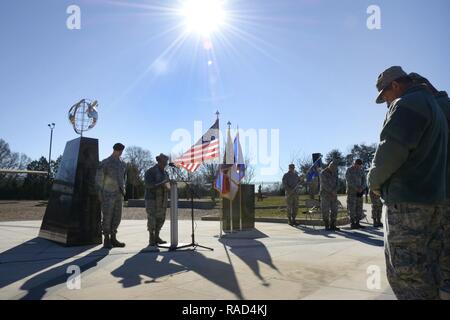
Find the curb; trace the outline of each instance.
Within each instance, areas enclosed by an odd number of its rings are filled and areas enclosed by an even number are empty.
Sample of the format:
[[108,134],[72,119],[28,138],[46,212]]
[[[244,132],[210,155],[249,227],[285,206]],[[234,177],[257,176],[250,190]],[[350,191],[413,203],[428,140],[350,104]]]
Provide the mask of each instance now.
[[[286,218],[255,218],[255,222],[266,223],[271,223],[288,224],[288,219]],[[324,222],[322,220],[318,220],[300,219],[301,220],[296,220],[299,224],[303,225],[316,226],[324,226]],[[346,225],[350,223],[350,219],[347,217],[343,217],[345,218],[338,218],[337,221],[336,226],[342,226]],[[211,216],[204,216],[200,218],[203,221],[220,221],[219,217]]]

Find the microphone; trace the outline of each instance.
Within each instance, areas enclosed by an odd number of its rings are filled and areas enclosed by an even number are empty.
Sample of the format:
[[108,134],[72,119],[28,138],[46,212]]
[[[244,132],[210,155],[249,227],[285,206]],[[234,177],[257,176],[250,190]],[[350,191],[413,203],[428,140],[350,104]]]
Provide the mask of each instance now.
[[171,161],[168,165],[171,167],[176,168],[178,167],[172,162]]

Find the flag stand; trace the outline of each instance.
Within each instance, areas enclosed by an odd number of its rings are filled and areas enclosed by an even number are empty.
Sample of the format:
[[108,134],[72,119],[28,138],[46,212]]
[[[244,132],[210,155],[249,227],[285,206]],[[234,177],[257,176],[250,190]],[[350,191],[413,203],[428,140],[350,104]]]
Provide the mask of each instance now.
[[232,213],[233,209],[232,211],[233,200],[230,199],[229,202],[230,200],[230,233],[233,233],[233,217]]
[[239,193],[239,198],[240,214],[240,231],[242,231],[242,196],[241,185],[240,182],[238,186],[239,190],[238,189]]
[[[222,208],[220,215],[220,226],[219,239],[222,238],[223,221],[223,210]],[[223,199],[224,198],[220,197],[222,204],[223,207]]]

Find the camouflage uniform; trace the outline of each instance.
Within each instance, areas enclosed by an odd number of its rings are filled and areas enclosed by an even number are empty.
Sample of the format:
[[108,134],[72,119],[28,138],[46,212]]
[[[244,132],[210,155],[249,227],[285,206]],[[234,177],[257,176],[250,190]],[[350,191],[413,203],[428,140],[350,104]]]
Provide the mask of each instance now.
[[382,211],[383,204],[381,200],[381,197],[376,195],[372,190],[370,193],[370,195],[372,206],[372,218],[374,222],[381,223]]
[[285,189],[286,200],[287,206],[287,215],[290,223],[294,223],[297,215],[298,207],[298,201],[297,186],[300,178],[297,173],[293,172],[287,172],[283,177],[282,181]]
[[337,172],[329,168],[325,168],[320,174],[320,196],[322,216],[327,229],[330,225],[333,229],[336,225],[336,221],[338,209],[338,205],[337,194],[338,185]]
[[[403,300],[414,300],[423,299],[427,300],[438,299],[439,293],[440,273],[438,261],[442,250],[442,241],[443,231],[441,227],[442,207],[430,205],[397,204],[387,206],[385,244],[385,251],[387,270],[387,277],[391,287],[398,299]],[[426,240],[419,235],[427,235]]]
[[126,164],[121,160],[110,156],[101,162],[98,168],[96,178],[96,182],[101,201],[102,213],[102,230],[104,235],[117,234],[117,229],[121,221],[122,213],[123,199],[125,192]]
[[169,179],[168,173],[164,170],[161,170],[158,164],[157,164],[145,172],[145,183],[146,187],[145,198],[146,209],[148,220],[147,226],[150,233],[154,233],[157,238],[162,227],[165,221],[167,207],[168,205],[168,194],[169,192],[164,184],[157,186],[162,182]]
[[366,188],[366,177],[364,172],[362,168],[358,168],[354,166],[351,167],[346,170],[347,194],[347,208],[352,224],[359,223],[363,216],[363,197],[357,197],[358,189],[363,190]]
[[[443,224],[444,212],[443,208],[446,198],[446,181],[447,161],[448,127],[445,117],[431,94],[422,86],[410,86],[401,97],[390,103],[380,136],[380,140],[368,178],[370,190],[380,191],[387,208],[385,219],[385,252],[388,282],[398,299],[438,299],[441,282],[443,239]],[[380,75],[377,86],[382,98],[383,89],[396,79],[384,80],[400,67],[393,67]],[[383,103],[381,98],[376,102]],[[403,77],[405,72],[399,72]]]
[[442,277],[442,283],[441,287],[445,287],[447,292],[450,292],[450,200],[447,200],[447,204],[444,210],[444,216],[442,220],[443,234],[443,249],[441,255],[440,262]]
[[[442,254],[440,260],[441,270],[443,278],[443,287],[445,287],[447,292],[450,292],[450,136],[449,139],[449,143],[447,147],[447,177],[446,181],[447,187],[446,195],[447,199],[447,204],[444,210],[444,215],[442,225],[444,232],[444,239],[443,237],[444,246]],[[440,91],[435,97],[437,102],[447,119],[448,127],[450,127],[450,100],[448,94],[444,91]]]

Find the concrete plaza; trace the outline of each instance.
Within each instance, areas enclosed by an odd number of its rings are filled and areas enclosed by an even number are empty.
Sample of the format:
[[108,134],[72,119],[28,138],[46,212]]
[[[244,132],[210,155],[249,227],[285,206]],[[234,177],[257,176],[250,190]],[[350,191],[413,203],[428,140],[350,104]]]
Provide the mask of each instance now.
[[[126,220],[121,223],[119,238],[128,245],[123,249],[114,248],[109,252],[99,246],[77,247],[67,248],[37,237],[40,225],[39,221],[0,222],[0,299],[227,299],[396,299],[386,281],[382,230],[371,228],[355,231],[345,227],[339,233],[329,233],[320,228],[302,227],[294,228],[284,224],[256,223],[256,230],[233,233],[219,239],[219,222],[196,221],[196,240],[203,245],[212,247],[214,252],[202,249],[172,252],[163,249],[159,252],[152,252],[147,248],[148,238],[145,220]],[[190,242],[190,220],[180,220],[179,225],[180,241]],[[67,285],[77,283],[70,280],[70,266],[77,266],[81,269],[80,290]],[[169,222],[167,221],[162,233],[162,238],[169,239]]]

